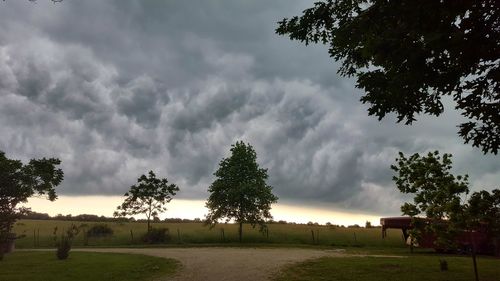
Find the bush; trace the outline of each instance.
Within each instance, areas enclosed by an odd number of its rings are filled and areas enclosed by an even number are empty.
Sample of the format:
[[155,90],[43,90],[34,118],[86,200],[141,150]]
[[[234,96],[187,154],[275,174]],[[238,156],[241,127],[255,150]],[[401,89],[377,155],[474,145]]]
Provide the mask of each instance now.
[[171,239],[171,237],[168,228],[151,228],[150,231],[145,234],[141,238],[143,242],[151,244],[168,243]]
[[57,248],[56,255],[58,259],[63,260],[67,259],[69,257],[69,253],[71,249],[71,240],[64,236],[60,239],[62,240],[57,244]]
[[443,271],[448,271],[448,264],[446,260],[442,259],[439,260],[440,266],[440,270]]
[[106,224],[94,224],[89,230],[88,228],[87,235],[89,237],[100,237],[109,236],[113,235],[114,232],[113,229]]
[[72,242],[75,236],[79,233],[80,229],[74,225],[72,223],[70,227],[70,228],[65,231],[63,231],[60,237],[60,239],[57,238],[57,234],[58,228],[56,227],[54,228],[54,232],[53,232],[55,244],[57,249],[56,252],[56,257],[61,260],[64,260],[68,258],[71,247]]

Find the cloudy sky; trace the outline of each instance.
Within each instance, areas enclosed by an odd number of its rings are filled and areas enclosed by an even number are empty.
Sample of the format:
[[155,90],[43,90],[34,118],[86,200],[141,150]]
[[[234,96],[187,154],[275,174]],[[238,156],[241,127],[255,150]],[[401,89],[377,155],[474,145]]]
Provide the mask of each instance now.
[[228,155],[230,145],[239,139],[249,143],[257,150],[259,164],[269,170],[269,181],[281,203],[306,208],[321,206],[350,213],[366,213],[380,215],[398,215],[403,198],[392,183],[390,166],[400,151],[411,153],[437,150],[454,154],[455,173],[469,173],[473,190],[498,188],[500,181],[500,156],[486,155],[463,143],[456,133],[460,115],[449,106],[446,114],[439,118],[422,117],[411,127],[397,124],[392,116],[380,122],[367,115],[366,107],[359,102],[361,92],[354,87],[354,80],[337,76],[338,63],[329,58],[325,47],[303,45],[275,34],[276,22],[282,18],[297,15],[314,1],[135,1],[69,0],[56,4],[43,0],[36,2],[10,0],[0,3],[0,148],[11,158],[26,160],[37,157],[59,157],[66,177],[58,192],[61,196],[121,196],[140,174],[152,170],[182,187],[177,199],[204,201],[219,161]]

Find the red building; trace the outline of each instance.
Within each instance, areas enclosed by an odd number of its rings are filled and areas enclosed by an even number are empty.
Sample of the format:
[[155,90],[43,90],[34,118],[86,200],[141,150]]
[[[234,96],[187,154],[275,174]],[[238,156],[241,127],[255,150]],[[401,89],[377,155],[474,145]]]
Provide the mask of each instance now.
[[[381,218],[380,223],[382,227],[382,237],[385,238],[387,234],[386,229],[401,229],[403,234],[404,239],[409,246],[411,242],[409,231],[415,227],[414,222],[418,223],[418,227],[422,229],[421,236],[412,244],[416,247],[425,248],[432,248],[439,252],[448,250],[436,245],[436,234],[426,231],[425,230],[425,225],[432,223],[431,220],[424,218],[416,218],[413,222],[411,217],[388,217],[386,218]],[[473,244],[477,253],[482,254],[494,254],[500,257],[500,243],[499,239],[492,236],[486,224],[485,226],[471,231],[462,231],[454,238],[457,245],[457,251],[466,253],[471,251]],[[442,223],[446,223],[444,220]]]

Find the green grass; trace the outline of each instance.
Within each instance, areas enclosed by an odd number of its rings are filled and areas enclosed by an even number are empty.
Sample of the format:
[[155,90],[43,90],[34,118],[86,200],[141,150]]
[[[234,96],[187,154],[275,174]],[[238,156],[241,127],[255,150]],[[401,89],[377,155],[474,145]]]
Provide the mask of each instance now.
[[141,255],[101,253],[70,252],[70,257],[66,260],[57,260],[54,252],[15,252],[10,254],[5,255],[3,261],[0,261],[0,280],[19,281],[29,280],[36,281],[59,280],[57,281],[70,280],[76,281],[81,280],[119,280],[123,281],[132,280],[156,280],[160,277],[168,276],[173,274],[178,266],[178,262],[171,259],[166,259]]
[[[443,256],[412,255],[407,257],[397,258],[369,257],[351,257],[347,258],[331,257],[316,259],[288,266],[279,275],[274,278],[275,281],[290,281],[297,280],[306,281],[310,280],[327,281],[325,280],[334,281],[366,280],[375,281],[388,281],[392,280],[397,281],[405,280],[410,281],[418,281],[422,280],[429,281],[467,281],[474,280],[471,257]],[[488,258],[479,258],[478,263],[480,280],[485,281],[490,281],[499,280],[500,269],[500,259]],[[439,259],[445,259],[448,263],[449,271],[440,271]]]
[[[388,230],[388,238],[381,239],[381,228],[336,228],[324,226],[315,226],[286,224],[269,224],[269,238],[247,224],[244,226],[243,239],[245,244],[290,245],[315,245],[331,247],[352,247],[405,248],[401,238],[401,230]],[[238,230],[236,224],[221,224],[212,229],[205,226],[201,223],[154,223],[153,227],[164,227],[169,228],[172,239],[169,245],[204,244],[225,244],[238,243]],[[23,233],[26,237],[16,240],[16,248],[35,248],[35,236],[39,237],[36,247],[53,247],[53,229],[57,226],[59,231],[68,227],[72,222],[77,225],[86,224],[90,226],[95,223],[89,222],[74,222],[47,220],[20,220],[13,229],[18,235]],[[146,232],[146,224],[137,222],[127,223],[121,223],[109,222],[108,225],[114,229],[114,235],[106,238],[89,238],[88,245],[84,245],[83,233],[79,234],[74,241],[73,245],[78,247],[83,246],[97,247],[136,246],[141,244],[139,237]],[[220,229],[224,229],[224,241]],[[315,236],[315,241],[313,241],[311,230]]]

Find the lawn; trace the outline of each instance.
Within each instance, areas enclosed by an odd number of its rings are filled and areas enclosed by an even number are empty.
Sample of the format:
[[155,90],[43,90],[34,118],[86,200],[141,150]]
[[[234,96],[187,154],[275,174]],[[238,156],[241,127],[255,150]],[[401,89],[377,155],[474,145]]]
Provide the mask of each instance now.
[[29,280],[36,281],[59,280],[57,281],[70,280],[74,281],[83,280],[118,280],[122,281],[133,280],[156,280],[160,277],[171,275],[175,272],[178,267],[178,262],[174,260],[140,255],[102,253],[70,252],[70,257],[66,260],[58,260],[55,256],[55,252],[33,252],[16,252],[5,255],[3,260],[0,263],[0,280],[19,281]]
[[[346,258],[330,257],[311,260],[302,263],[290,265],[274,278],[274,281],[292,281],[296,280],[307,281],[311,280],[326,281],[347,281],[356,280],[387,281],[391,280],[398,281],[402,280],[409,281],[417,280],[434,281],[467,281],[474,280],[471,257],[426,255],[409,255],[411,256],[396,258],[374,257],[350,257]],[[478,260],[479,276],[481,281],[494,281],[499,280],[500,270],[500,259],[483,257]],[[448,264],[448,271],[440,271],[439,259],[445,259]]]

